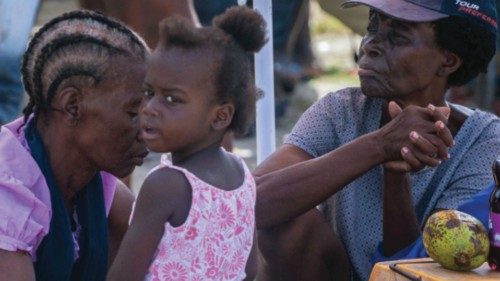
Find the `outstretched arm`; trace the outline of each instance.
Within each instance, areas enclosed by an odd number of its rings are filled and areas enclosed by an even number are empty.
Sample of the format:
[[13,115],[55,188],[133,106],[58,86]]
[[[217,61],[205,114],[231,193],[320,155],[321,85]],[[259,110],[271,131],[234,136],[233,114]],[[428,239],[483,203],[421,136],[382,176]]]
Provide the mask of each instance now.
[[313,208],[366,171],[378,164],[383,162],[384,156],[376,140],[376,134],[371,134],[359,138],[321,157],[313,159],[304,151],[292,145],[284,145],[274,153],[256,169],[254,173],[258,187],[257,192],[256,219],[258,228],[266,228],[289,220],[300,215]]

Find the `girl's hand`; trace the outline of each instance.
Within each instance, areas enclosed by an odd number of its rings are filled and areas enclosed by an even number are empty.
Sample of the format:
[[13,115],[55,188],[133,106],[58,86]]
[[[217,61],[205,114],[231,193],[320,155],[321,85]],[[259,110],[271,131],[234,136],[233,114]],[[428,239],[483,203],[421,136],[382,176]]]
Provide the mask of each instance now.
[[[402,131],[409,130],[406,138],[399,148],[399,160],[394,160],[384,163],[384,168],[397,172],[402,172],[417,171],[429,166],[433,167],[439,165],[441,161],[449,158],[448,151],[448,147],[453,146],[453,139],[450,131],[446,126],[447,119],[451,110],[447,107],[436,107],[429,105],[426,109],[409,105],[408,110],[403,110],[394,102],[390,102],[388,107],[390,115],[393,120],[380,130],[394,129]],[[392,147],[389,146],[390,153],[394,153],[393,149],[398,149],[397,142],[392,142]],[[384,136],[397,136],[397,131]],[[403,116],[407,115],[405,111],[409,113],[413,113],[414,116]],[[395,129],[393,122],[398,123],[398,127]],[[391,146],[391,143],[385,142],[387,145]],[[412,120],[413,124],[408,123]],[[400,126],[409,126],[403,128]],[[404,120],[397,120],[399,118]]]

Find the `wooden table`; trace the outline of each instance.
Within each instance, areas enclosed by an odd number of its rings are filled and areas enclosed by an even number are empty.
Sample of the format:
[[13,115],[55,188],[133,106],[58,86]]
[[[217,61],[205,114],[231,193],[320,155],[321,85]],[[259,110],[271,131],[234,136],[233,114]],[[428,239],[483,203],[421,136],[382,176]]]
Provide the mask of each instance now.
[[[459,272],[446,269],[441,266],[429,258],[424,258],[422,259],[402,260],[387,262],[380,262],[375,265],[370,276],[369,281],[404,281],[411,280],[434,281],[500,281],[500,272],[491,271],[487,263],[485,263],[480,267],[474,270],[466,272]],[[392,269],[394,269],[403,273],[398,273]]]

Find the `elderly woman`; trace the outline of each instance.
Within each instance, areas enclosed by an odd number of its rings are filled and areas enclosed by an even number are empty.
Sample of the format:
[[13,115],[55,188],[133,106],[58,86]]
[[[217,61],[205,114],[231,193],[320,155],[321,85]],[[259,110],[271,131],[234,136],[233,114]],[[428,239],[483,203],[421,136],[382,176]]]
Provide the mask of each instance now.
[[24,117],[2,127],[0,137],[0,280],[104,280],[107,268],[127,226],[133,197],[115,178],[125,176],[142,163],[147,151],[138,134],[137,115],[142,98],[141,87],[145,72],[145,60],[149,51],[144,42],[135,34],[121,24],[96,13],[78,10],[55,18],[40,29],[33,37],[24,56],[22,70],[24,86],[30,98]]
[[[494,0],[448,1],[402,0],[360,0],[347,2],[346,6],[365,5],[371,8],[368,28],[359,50],[359,73],[361,88],[348,88],[325,96],[305,112],[281,147],[255,170],[257,185],[257,224],[260,229],[259,246],[264,257],[260,273],[262,279],[311,280],[328,279],[332,274],[345,279],[349,278],[348,263],[352,266],[354,280],[367,280],[374,261],[409,257],[419,237],[421,228],[430,214],[438,209],[454,209],[479,191],[491,181],[490,166],[496,156],[500,155],[500,121],[494,115],[445,102],[445,93],[448,87],[462,85],[484,70],[495,53],[496,21]],[[447,121],[437,107],[450,107],[451,113]],[[406,167],[394,165],[395,160],[405,160]],[[394,101],[404,110],[398,114],[398,107],[388,101]],[[452,146],[447,152],[442,145]],[[453,137],[453,141],[448,140],[449,132]],[[424,165],[432,166],[421,170]]]

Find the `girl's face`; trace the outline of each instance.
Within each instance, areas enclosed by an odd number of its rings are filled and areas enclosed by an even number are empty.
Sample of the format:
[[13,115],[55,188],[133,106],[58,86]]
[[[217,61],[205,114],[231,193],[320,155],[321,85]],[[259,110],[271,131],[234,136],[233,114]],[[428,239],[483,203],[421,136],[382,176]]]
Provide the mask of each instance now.
[[196,151],[204,146],[209,139],[209,135],[211,131],[211,124],[216,105],[214,82],[214,75],[215,63],[212,55],[205,51],[195,50],[187,50],[179,48],[171,48],[167,50],[155,50],[150,59],[144,83],[144,99],[141,111],[141,129],[142,137],[149,149],[156,152],[176,152],[187,153]]

